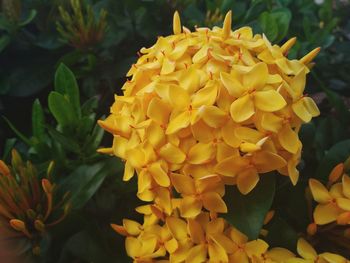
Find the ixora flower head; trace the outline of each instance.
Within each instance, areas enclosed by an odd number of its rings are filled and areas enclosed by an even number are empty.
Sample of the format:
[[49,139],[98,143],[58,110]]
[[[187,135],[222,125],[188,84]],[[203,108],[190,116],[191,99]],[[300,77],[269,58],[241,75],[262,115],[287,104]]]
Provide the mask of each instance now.
[[47,173],[47,178],[39,179],[37,169],[29,162],[24,162],[16,150],[12,150],[12,165],[8,166],[0,159],[0,246],[2,248],[11,242],[11,240],[23,237],[29,241],[34,254],[40,254],[39,243],[41,238],[45,235],[47,228],[57,224],[64,219],[69,209],[69,205],[67,201],[68,194],[64,195],[62,200],[58,202],[55,199],[56,186],[50,182],[49,178],[52,171],[53,163],[50,164]]
[[[251,27],[244,27],[231,32],[231,11],[226,15],[223,28],[196,28],[195,33],[182,26],[177,11],[174,16],[173,27],[174,35],[159,38],[154,46],[141,49],[140,57],[127,74],[130,79],[123,85],[123,96],[116,96],[108,117],[98,123],[114,136],[112,147],[99,150],[104,153],[113,154],[125,160],[124,181],[130,180],[136,172],[138,183],[138,196],[141,200],[152,203],[136,208],[138,212],[144,215],[144,224],[125,219],[122,225],[111,225],[117,232],[126,236],[126,251],[137,262],[153,262],[152,259],[163,259],[167,262],[209,262],[260,262],[268,247],[264,241],[255,240],[242,250],[249,240],[217,215],[228,211],[222,198],[225,193],[225,185],[236,185],[241,193],[248,194],[258,183],[260,174],[276,171],[283,175],[288,176],[293,184],[297,183],[299,174],[296,168],[299,161],[302,145],[298,137],[298,132],[301,125],[320,113],[312,98],[304,96],[305,80],[313,59],[319,51],[318,47],[300,60],[289,60],[286,55],[295,42],[293,38],[280,47],[269,42],[264,35],[253,35]],[[281,258],[294,255],[283,250]]]

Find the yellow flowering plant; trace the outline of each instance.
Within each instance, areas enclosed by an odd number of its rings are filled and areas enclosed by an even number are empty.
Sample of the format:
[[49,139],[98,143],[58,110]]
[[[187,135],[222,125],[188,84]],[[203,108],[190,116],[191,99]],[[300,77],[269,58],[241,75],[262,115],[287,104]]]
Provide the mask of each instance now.
[[[143,224],[125,218],[122,225],[112,224],[113,230],[127,237],[125,243],[127,254],[136,262],[309,262],[343,262],[344,258],[328,253],[320,255],[302,238],[298,243],[298,256],[286,249],[278,248],[268,250],[269,245],[261,239],[251,240],[219,215],[228,213],[228,205],[223,199],[226,190],[236,186],[240,193],[249,197],[259,185],[260,174],[272,178],[272,171],[288,177],[293,185],[297,183],[299,175],[297,168],[300,159],[302,144],[297,136],[301,126],[320,114],[314,101],[304,93],[306,77],[313,65],[311,61],[319,51],[318,47],[299,60],[290,60],[286,55],[297,39],[293,38],[281,46],[272,45],[264,35],[253,35],[251,27],[243,27],[231,32],[231,11],[227,14],[222,28],[196,28],[195,33],[182,26],[177,11],[173,20],[174,35],[159,37],[155,45],[149,48],[142,48],[138,60],[127,73],[128,81],[123,85],[123,96],[115,96],[115,101],[110,110],[111,114],[104,120],[99,121],[100,126],[113,135],[113,147],[101,148],[100,152],[114,155],[125,160],[124,181],[129,181],[136,172],[138,185],[137,195],[141,200],[149,203],[135,209],[145,218]],[[265,222],[271,221],[272,215],[267,206]]]
[[[1,159],[0,162],[0,255],[4,248],[9,249],[20,249],[15,254],[24,254],[27,250],[31,250],[34,255],[40,255],[40,240],[45,237],[49,228],[61,222],[66,216],[70,207],[68,200],[69,194],[67,193],[62,196],[61,200],[57,200],[57,186],[51,182],[51,176],[53,169],[53,162],[50,163],[45,177],[40,179],[37,171],[34,165],[30,162],[24,162],[16,150],[12,150],[12,161],[10,166],[5,164]],[[21,238],[29,245],[25,245],[23,249],[16,245],[21,245]]]

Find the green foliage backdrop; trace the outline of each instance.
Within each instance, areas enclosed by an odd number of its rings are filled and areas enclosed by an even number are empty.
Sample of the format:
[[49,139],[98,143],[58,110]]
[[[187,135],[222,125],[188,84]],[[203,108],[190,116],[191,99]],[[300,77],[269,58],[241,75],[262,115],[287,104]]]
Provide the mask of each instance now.
[[[276,220],[266,226],[273,235],[267,237],[270,244],[284,246],[294,251],[298,233],[304,232],[310,220],[304,194],[309,176],[325,181],[333,166],[350,156],[350,3],[346,0],[248,0],[168,0],[119,0],[63,1],[39,0],[1,0],[0,27],[0,115],[0,147],[3,160],[9,160],[10,149],[15,146],[43,172],[53,159],[56,166],[54,177],[64,191],[70,191],[72,200],[72,211],[63,224],[56,226],[42,242],[40,261],[48,262],[128,262],[124,250],[123,238],[115,234],[108,225],[112,222],[120,223],[123,217],[136,218],[133,209],[139,203],[135,196],[136,182],[126,184],[122,183],[123,164],[117,159],[96,152],[100,145],[109,145],[111,140],[96,123],[107,112],[115,94],[120,94],[127,70],[137,58],[137,52],[141,47],[152,45],[160,35],[171,34],[172,14],[177,9],[180,13],[184,24],[192,28],[197,25],[213,26],[222,24],[223,16],[229,10],[233,10],[233,29],[249,24],[256,33],[265,33],[272,43],[282,43],[289,38],[296,36],[298,41],[287,56],[298,59],[314,48],[320,46],[322,50],[316,59],[316,63],[308,79],[307,92],[317,102],[322,114],[310,123],[303,126],[300,134],[303,145],[303,157],[300,165],[301,180],[294,189],[284,178],[276,178],[276,186],[266,190],[264,181],[259,187],[272,196],[261,203],[257,202],[262,191],[258,187],[249,198],[242,200],[242,204],[252,203],[258,207],[252,211],[243,206],[231,208],[241,211],[242,219],[250,215],[251,220],[241,228],[252,238],[256,238],[262,225],[263,217],[272,204],[276,212]],[[228,194],[240,199],[239,192]]]

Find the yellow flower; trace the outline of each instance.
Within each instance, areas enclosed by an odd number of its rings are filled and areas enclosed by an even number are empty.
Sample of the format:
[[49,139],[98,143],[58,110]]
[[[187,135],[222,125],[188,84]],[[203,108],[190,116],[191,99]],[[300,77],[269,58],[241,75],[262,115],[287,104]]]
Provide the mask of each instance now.
[[153,46],[140,49],[141,56],[127,73],[128,80],[122,88],[123,96],[116,96],[108,117],[98,123],[114,136],[112,147],[99,150],[105,153],[113,154],[125,160],[124,180],[128,181],[136,174],[138,183],[138,198],[149,203],[136,209],[145,216],[142,224],[125,219],[122,225],[111,225],[117,232],[126,236],[126,246],[128,254],[136,262],[150,262],[160,258],[174,262],[274,262],[276,258],[291,257],[291,253],[282,249],[269,253],[267,244],[261,240],[249,241],[226,223],[218,214],[228,212],[223,198],[226,185],[236,185],[241,193],[248,194],[258,183],[260,174],[276,171],[289,177],[294,185],[300,176],[296,167],[300,159],[302,145],[298,137],[300,126],[319,113],[313,100],[304,96],[305,76],[309,71],[308,65],[317,52],[313,52],[300,60],[290,60],[285,56],[296,40],[288,40],[283,46],[271,45],[264,35],[254,35],[249,26],[231,31],[232,12],[227,12],[222,28],[198,28],[193,32],[182,26],[179,15],[176,11],[173,18],[173,35],[159,38]]

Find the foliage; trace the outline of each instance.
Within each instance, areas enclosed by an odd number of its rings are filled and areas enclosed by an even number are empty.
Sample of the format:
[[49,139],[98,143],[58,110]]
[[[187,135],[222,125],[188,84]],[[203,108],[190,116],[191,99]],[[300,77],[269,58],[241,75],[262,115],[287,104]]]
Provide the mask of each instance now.
[[[299,169],[301,173],[298,185],[293,187],[286,178],[277,177],[271,208],[276,211],[273,219],[264,227],[269,233],[265,238],[271,246],[283,246],[292,250],[296,248],[297,235],[304,233],[310,221],[310,208],[305,201],[305,191],[309,177],[325,182],[330,171],[336,164],[345,161],[350,152],[349,136],[350,128],[349,98],[350,92],[350,3],[345,0],[326,0],[322,1],[304,0],[195,0],[153,0],[149,1],[129,0],[117,1],[109,0],[56,1],[40,0],[2,0],[0,18],[0,113],[5,117],[0,120],[0,141],[3,158],[9,160],[11,149],[15,147],[37,166],[39,172],[43,173],[51,160],[55,162],[54,180],[64,191],[69,191],[72,195],[73,209],[66,220],[52,229],[41,245],[41,262],[128,262],[125,256],[123,239],[111,232],[109,225],[112,221],[120,223],[123,217],[133,218],[133,207],[137,206],[135,182],[126,186],[121,182],[123,166],[118,160],[95,152],[100,145],[110,145],[110,137],[103,139],[103,131],[96,124],[97,119],[103,119],[101,112],[107,112],[115,93],[120,94],[127,70],[137,57],[137,50],[144,46],[148,47],[156,41],[157,36],[170,34],[173,11],[179,10],[183,23],[192,27],[196,25],[221,26],[224,15],[228,10],[233,10],[233,29],[246,25],[252,26],[255,33],[264,33],[273,43],[283,43],[286,39],[296,36],[298,41],[288,54],[289,58],[300,58],[315,47],[322,47],[309,76],[306,92],[317,102],[322,115],[310,123],[303,125],[300,132],[300,138],[303,144],[303,151]],[[265,204],[261,204],[256,221],[241,227],[252,238],[261,227],[261,219],[266,212]],[[93,32],[92,42],[78,43],[76,39],[78,32]],[[80,10],[85,22],[83,28],[76,27]],[[81,4],[73,13],[72,3]]]

